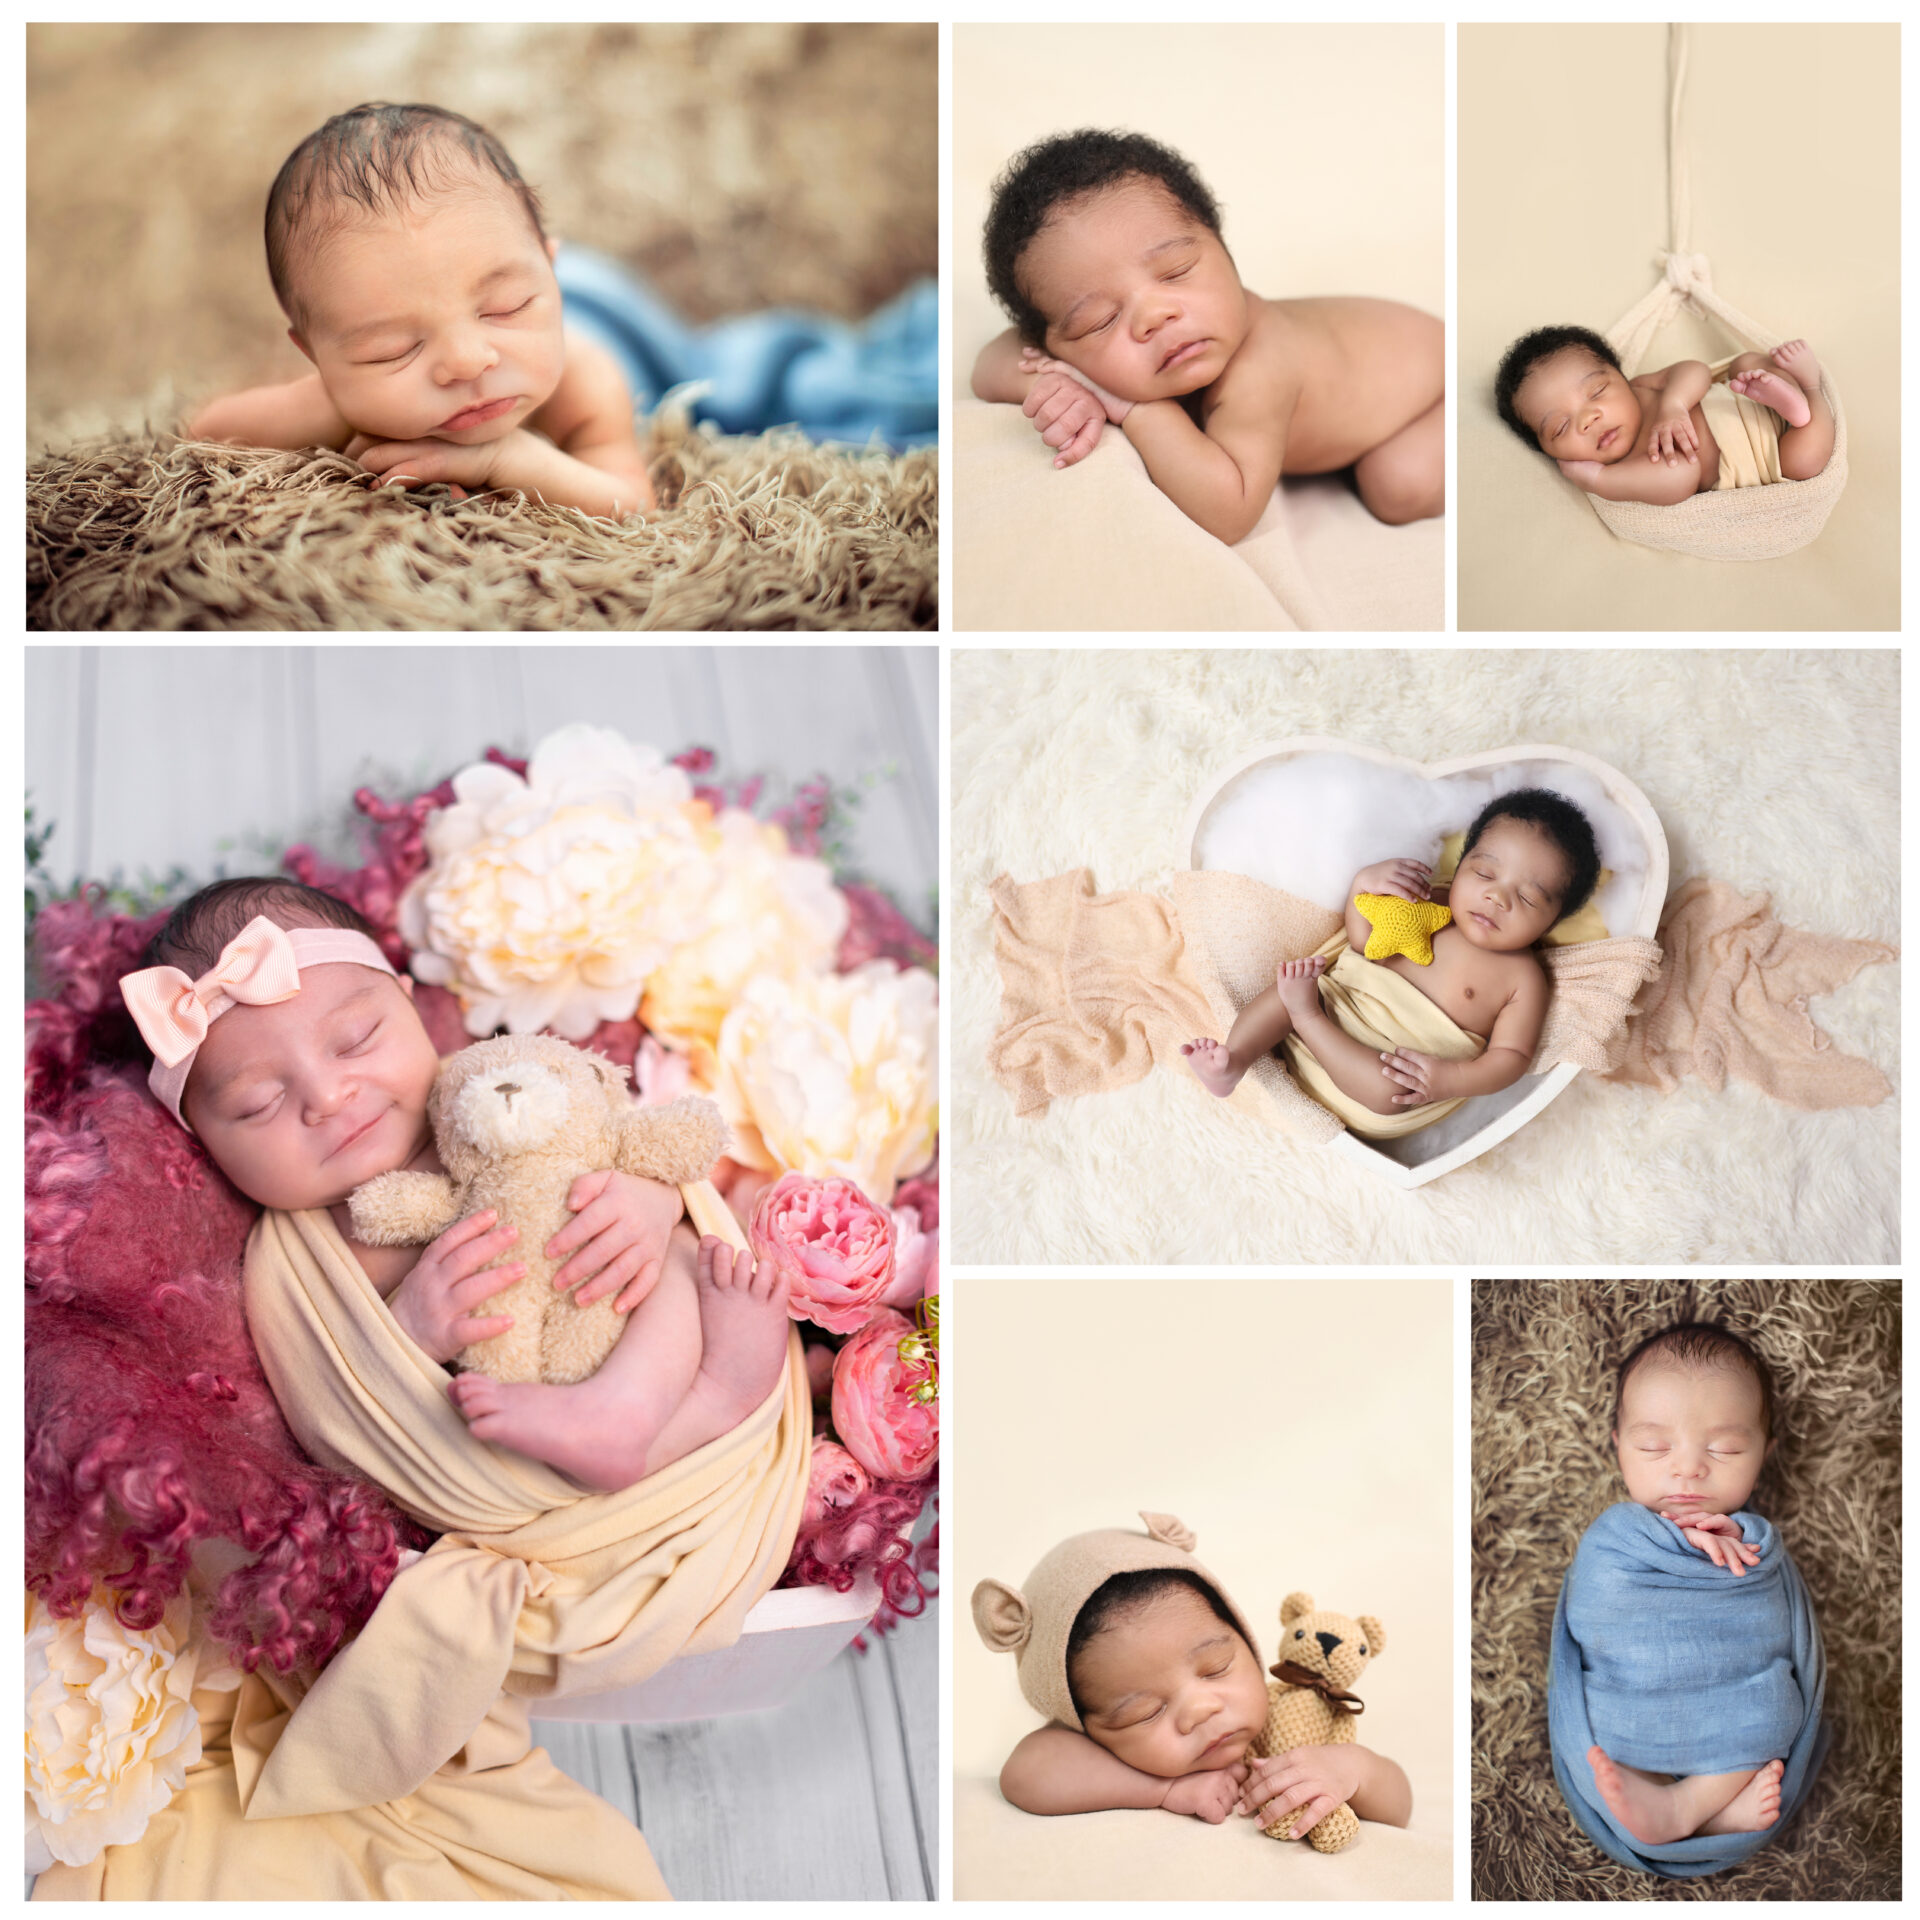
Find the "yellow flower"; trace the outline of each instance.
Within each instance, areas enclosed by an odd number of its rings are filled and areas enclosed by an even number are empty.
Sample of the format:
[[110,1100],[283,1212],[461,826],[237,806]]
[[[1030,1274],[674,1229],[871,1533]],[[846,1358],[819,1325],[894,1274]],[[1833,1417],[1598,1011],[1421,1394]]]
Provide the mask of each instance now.
[[823,862],[791,853],[784,830],[737,809],[727,809],[698,838],[706,859],[708,891],[702,909],[706,930],[682,942],[649,977],[641,1010],[642,1023],[669,1045],[689,1053],[696,1076],[710,1086],[716,1073],[715,1050],[723,1021],[751,978],[770,973],[788,976],[830,968],[847,924],[847,905]]
[[201,1754],[200,1720],[191,1702],[197,1671],[206,1665],[198,1684],[232,1687],[240,1676],[191,1644],[192,1598],[177,1595],[158,1626],[142,1631],[122,1627],[109,1606],[96,1601],[74,1620],[56,1620],[36,1595],[26,1596],[26,1804],[28,1872],[40,1872],[55,1861],[82,1866],[108,1846],[137,1841],[155,1812],[167,1804]]
[[760,975],[750,982],[720,1028],[714,1092],[733,1131],[732,1157],[754,1168],[850,1178],[877,1204],[888,1204],[898,1182],[923,1169],[933,1157],[937,1135],[937,987],[931,973],[874,960],[846,974]]

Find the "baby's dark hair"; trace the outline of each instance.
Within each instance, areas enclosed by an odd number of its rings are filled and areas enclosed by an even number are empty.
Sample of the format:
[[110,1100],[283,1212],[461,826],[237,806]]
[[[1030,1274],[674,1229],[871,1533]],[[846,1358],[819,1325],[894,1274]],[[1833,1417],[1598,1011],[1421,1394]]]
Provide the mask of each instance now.
[[1183,1568],[1131,1570],[1110,1576],[1082,1605],[1072,1626],[1065,1651],[1065,1665],[1069,1691],[1076,1712],[1085,1715],[1075,1680],[1075,1667],[1080,1656],[1096,1635],[1138,1614],[1174,1590],[1189,1590],[1203,1599],[1217,1618],[1240,1636],[1241,1628],[1218,1593],[1203,1578]]
[[1747,1372],[1759,1389],[1763,1436],[1773,1438],[1775,1397],[1771,1373],[1763,1359],[1745,1339],[1716,1323],[1687,1320],[1644,1338],[1628,1355],[1618,1369],[1613,1428],[1619,1430],[1625,1387],[1633,1371],[1645,1361],[1658,1356],[1695,1371],[1726,1367]]
[[305,325],[305,310],[295,286],[296,273],[327,235],[344,224],[353,205],[374,216],[456,182],[460,154],[476,173],[490,171],[515,192],[542,244],[546,239],[539,200],[497,137],[463,115],[431,105],[372,102],[336,115],[299,144],[281,167],[269,193],[265,219],[267,261],[273,288],[283,310],[298,325]]
[[1061,206],[1088,194],[1138,178],[1161,186],[1189,214],[1219,237],[1222,225],[1217,201],[1189,162],[1176,151],[1141,134],[1083,129],[1045,139],[1017,154],[996,182],[984,232],[983,248],[989,289],[1011,318],[1022,339],[1035,348],[1043,345],[1048,321],[1019,285],[1018,268],[1021,256]]
[[1561,899],[1559,918],[1575,913],[1592,897],[1602,867],[1594,829],[1583,811],[1562,795],[1543,788],[1523,788],[1496,797],[1481,810],[1468,830],[1462,849],[1462,861],[1470,853],[1488,826],[1501,817],[1516,820],[1539,830],[1564,854],[1569,866],[1569,878]]
[[1581,347],[1591,352],[1605,364],[1624,372],[1613,348],[1600,334],[1579,325],[1557,325],[1533,330],[1510,346],[1500,362],[1495,381],[1496,405],[1500,416],[1533,451],[1544,451],[1534,430],[1520,417],[1516,405],[1517,392],[1528,373],[1545,360],[1569,347]]
[[142,966],[171,965],[195,978],[213,967],[228,943],[253,919],[262,915],[284,927],[336,927],[360,932],[378,940],[377,929],[353,907],[334,896],[298,882],[270,875],[225,879],[206,886],[180,904],[146,946]]

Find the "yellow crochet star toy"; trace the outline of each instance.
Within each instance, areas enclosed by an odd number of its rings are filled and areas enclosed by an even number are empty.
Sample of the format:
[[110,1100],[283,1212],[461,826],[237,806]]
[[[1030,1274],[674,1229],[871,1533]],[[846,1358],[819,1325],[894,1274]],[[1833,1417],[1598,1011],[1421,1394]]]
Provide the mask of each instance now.
[[1452,922],[1451,908],[1434,902],[1414,902],[1392,896],[1363,893],[1355,896],[1355,904],[1371,926],[1363,957],[1378,962],[1403,952],[1418,966],[1430,965],[1433,959],[1432,936]]

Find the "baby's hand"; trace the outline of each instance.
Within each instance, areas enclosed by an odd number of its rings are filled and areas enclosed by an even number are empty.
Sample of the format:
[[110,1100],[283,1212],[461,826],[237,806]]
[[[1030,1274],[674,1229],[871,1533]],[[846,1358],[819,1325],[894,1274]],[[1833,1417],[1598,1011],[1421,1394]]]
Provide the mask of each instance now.
[[645,1299],[659,1279],[669,1239],[685,1208],[676,1186],[619,1172],[601,1171],[579,1176],[568,1192],[568,1207],[576,1215],[544,1248],[547,1259],[568,1257],[553,1279],[556,1288],[578,1287],[574,1303],[584,1306],[622,1287],[614,1311],[626,1313]]
[[1381,1054],[1383,1074],[1403,1090],[1391,1097],[1395,1106],[1411,1107],[1450,1097],[1444,1090],[1445,1069],[1448,1063],[1436,1057],[1405,1048],[1399,1048]]
[[467,492],[523,486],[518,474],[527,470],[528,456],[538,454],[539,445],[525,429],[516,429],[500,439],[477,445],[461,445],[429,438],[400,442],[376,442],[361,434],[349,442],[346,452],[368,471],[382,476],[381,484],[411,487],[438,481],[452,484],[463,499]]
[[1649,442],[1649,459],[1657,463],[1664,461],[1672,466],[1688,462],[1697,464],[1697,439],[1688,409],[1662,410],[1658,417]]
[[1087,387],[1067,374],[1049,371],[1036,378],[1022,409],[1035,426],[1047,446],[1056,450],[1055,468],[1065,468],[1085,457],[1099,441],[1108,419],[1100,401]]
[[1432,869],[1423,862],[1410,858],[1397,858],[1376,863],[1362,870],[1355,878],[1352,892],[1386,895],[1417,903],[1426,903],[1430,896]]
[[1238,1801],[1237,1811],[1258,1817],[1263,1827],[1272,1827],[1297,1809],[1304,1809],[1290,1837],[1299,1839],[1336,1807],[1351,1800],[1361,1785],[1362,1775],[1357,1753],[1352,1745],[1303,1746],[1274,1757],[1255,1761]]
[[1109,421],[1117,425],[1123,423],[1135,403],[1120,399],[1063,360],[1050,357],[1031,347],[1022,349],[1020,372],[1028,374],[1060,374],[1075,381],[1087,389],[1101,404]]
[[503,1334],[514,1324],[509,1314],[479,1315],[473,1311],[481,1302],[509,1286],[525,1274],[525,1264],[513,1262],[490,1268],[486,1264],[504,1252],[518,1236],[517,1226],[496,1227],[497,1212],[490,1210],[463,1218],[432,1242],[386,1302],[391,1314],[415,1345],[432,1360],[444,1365],[471,1344]]
[[1676,1522],[1688,1542],[1717,1565],[1742,1577],[1748,1566],[1757,1564],[1760,1557],[1759,1551],[1745,1541],[1737,1521],[1726,1515],[1693,1515],[1684,1523]]
[[1237,1763],[1233,1767],[1181,1776],[1171,1781],[1161,1806],[1166,1810],[1199,1818],[1211,1824],[1221,1824],[1235,1808],[1248,1772],[1245,1764]]

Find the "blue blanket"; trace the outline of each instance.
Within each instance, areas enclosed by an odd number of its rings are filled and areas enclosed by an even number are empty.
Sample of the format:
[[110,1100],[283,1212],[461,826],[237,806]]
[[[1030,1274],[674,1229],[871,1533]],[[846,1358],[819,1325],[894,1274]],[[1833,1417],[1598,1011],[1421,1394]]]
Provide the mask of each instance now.
[[868,444],[875,435],[896,449],[938,440],[938,298],[934,281],[920,280],[886,307],[857,324],[805,312],[777,310],[730,318],[704,328],[690,327],[621,265],[586,250],[562,245],[555,262],[566,322],[607,346],[621,362],[637,399],[650,409],[672,388],[699,381],[706,388],[693,399],[692,415],[739,434],[795,424],[815,440]]
[[[1549,1693],[1550,1738],[1555,1779],[1578,1824],[1605,1854],[1627,1866],[1667,1877],[1700,1877],[1748,1858],[1780,1830],[1810,1788],[1824,1753],[1824,1652],[1805,1584],[1771,1523],[1750,1511],[1733,1516],[1761,1559],[1742,1576],[1717,1566],[1687,1543],[1676,1524],[1634,1503],[1619,1503],[1605,1511],[1584,1534],[1562,1588],[1554,1622]],[[1691,1837],[1665,1845],[1646,1845],[1618,1825],[1597,1792],[1586,1753],[1595,1744],[1621,1765],[1674,1776],[1731,1772],[1784,1758],[1780,1819],[1763,1832]]]

